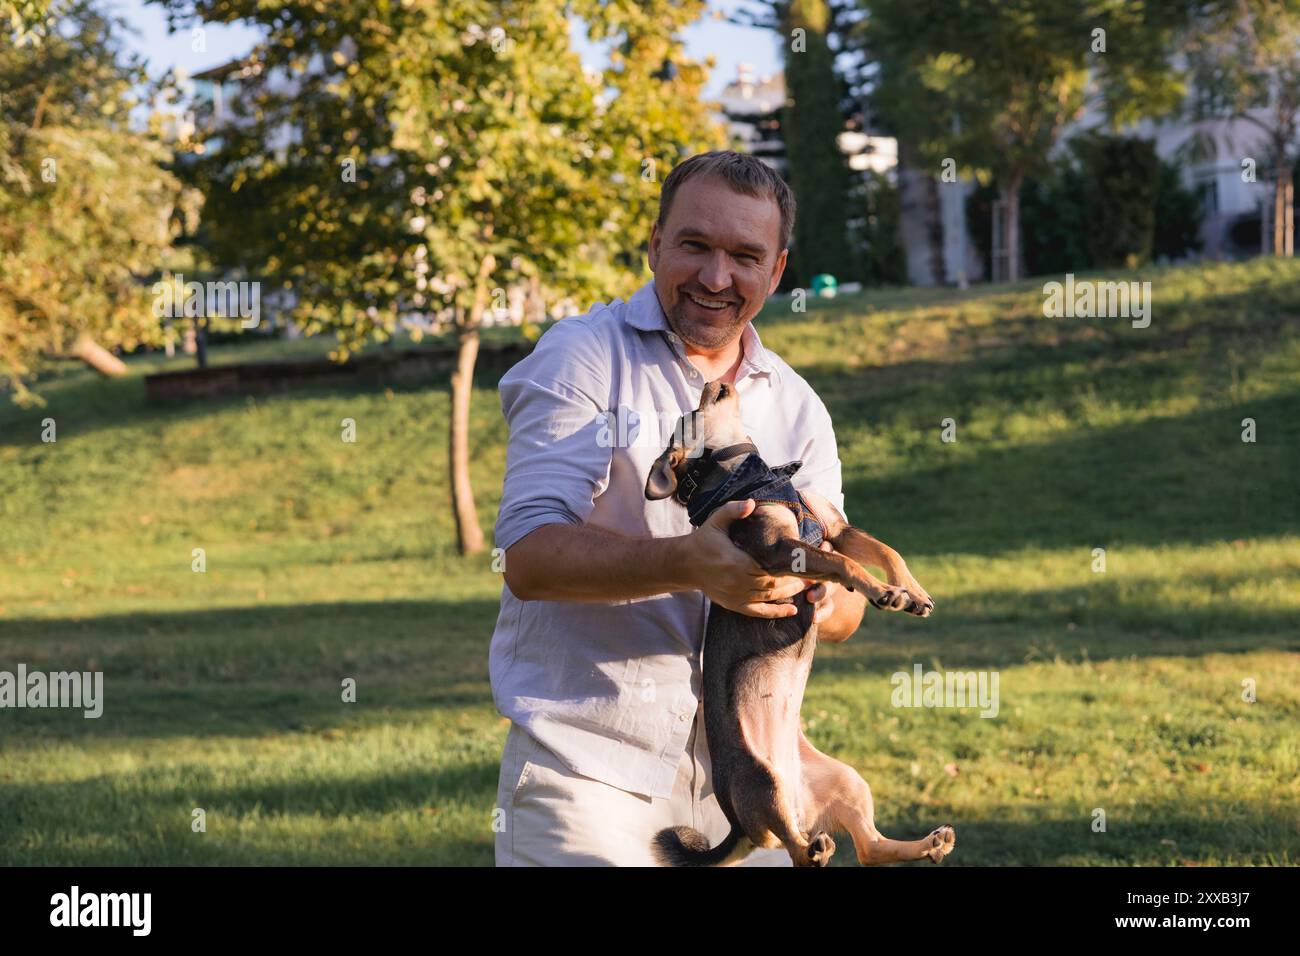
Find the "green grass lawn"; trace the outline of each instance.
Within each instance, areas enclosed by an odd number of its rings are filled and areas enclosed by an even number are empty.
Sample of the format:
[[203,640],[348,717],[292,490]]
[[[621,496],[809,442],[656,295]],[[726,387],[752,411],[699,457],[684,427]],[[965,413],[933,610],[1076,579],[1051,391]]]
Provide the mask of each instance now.
[[[812,382],[835,417],[850,517],[900,550],[938,605],[929,621],[872,612],[852,640],[819,650],[802,715],[814,744],[858,767],[874,788],[879,826],[888,836],[919,836],[941,822],[957,826],[958,848],[946,864],[1300,864],[1300,262],[1257,262],[1141,272],[1155,293],[1151,328],[1133,329],[1126,320],[1043,319],[1041,281],[975,290],[889,291],[813,304],[805,316],[774,302],[757,324],[764,339]],[[141,356],[121,381],[67,368],[41,383],[45,409],[0,408],[0,670],[102,669],[107,703],[99,721],[58,710],[0,710],[0,862],[10,864],[492,864],[491,814],[505,724],[491,703],[486,659],[501,583],[488,558],[458,559],[448,513],[445,446],[446,382],[399,390],[326,390],[156,406],[144,403],[142,374],[186,363]],[[920,662],[926,669],[997,670],[1001,711],[892,708],[890,675]],[[475,397],[472,460],[482,523],[493,526],[506,439],[491,369],[480,370]],[[356,419],[357,443],[340,441],[340,419]],[[41,419],[55,419],[58,442],[41,443]],[[1256,419],[1258,442],[1240,441],[1245,417]],[[342,703],[340,683],[355,678],[357,702]],[[207,573],[191,571],[192,549],[205,549]],[[206,810],[206,833],[191,832],[193,808]],[[1106,572],[1093,572],[1093,548],[1106,549]],[[941,442],[943,420],[953,419],[957,441]],[[221,346],[216,362],[252,354]],[[854,865],[846,839],[835,862]]]

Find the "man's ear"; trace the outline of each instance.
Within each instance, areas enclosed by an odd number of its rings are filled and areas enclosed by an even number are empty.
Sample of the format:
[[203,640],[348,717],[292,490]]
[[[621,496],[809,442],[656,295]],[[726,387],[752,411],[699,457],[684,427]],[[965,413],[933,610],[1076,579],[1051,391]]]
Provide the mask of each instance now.
[[645,495],[648,500],[660,500],[670,496],[677,490],[678,482],[675,470],[682,460],[684,453],[682,447],[674,444],[669,446],[654,463],[648,476],[645,491]]
[[779,284],[787,264],[789,250],[787,248],[782,250],[777,262],[771,282],[769,291],[769,295],[773,294],[776,290]]
[[647,256],[649,267],[652,272],[655,270],[658,258],[658,245],[660,240],[658,223],[653,224],[647,251]]

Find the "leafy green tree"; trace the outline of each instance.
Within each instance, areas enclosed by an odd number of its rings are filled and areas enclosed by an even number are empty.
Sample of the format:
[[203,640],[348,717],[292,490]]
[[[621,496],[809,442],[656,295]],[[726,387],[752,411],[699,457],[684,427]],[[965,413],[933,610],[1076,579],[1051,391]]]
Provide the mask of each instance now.
[[1160,162],[1151,140],[1095,134],[1080,135],[1069,144],[1079,159],[1081,169],[1079,202],[1088,212],[1088,227],[1084,232],[1085,245],[1093,268],[1132,268],[1150,259],[1153,245]]
[[171,155],[156,135],[131,129],[127,116],[137,102],[135,92],[147,81],[140,60],[122,53],[119,22],[86,0],[54,3],[49,24],[35,23],[27,36],[0,31],[0,372],[20,403],[38,400],[24,382],[49,355],[76,355],[107,374],[124,369],[108,349],[156,341],[160,331],[146,280],[170,251],[181,213],[193,217],[195,210],[178,180],[165,169]]
[[1154,217],[1153,256],[1157,259],[1177,260],[1200,249],[1202,244],[1199,232],[1206,211],[1196,194],[1183,185],[1181,172],[1178,166],[1162,160],[1159,168]]
[[50,4],[49,0],[0,0],[0,17],[8,21],[8,32],[13,36],[26,38],[33,35],[47,21]]
[[904,285],[907,281],[906,256],[901,242],[899,189],[884,175],[870,170],[850,188],[849,206],[861,213],[860,226],[850,230],[851,247],[861,264],[860,269],[863,281],[871,285]]
[[[469,480],[469,405],[483,317],[513,283],[534,282],[548,298],[625,295],[646,275],[642,252],[652,222],[660,179],[681,156],[718,143],[698,96],[704,72],[683,55],[674,33],[699,15],[704,2],[609,0],[415,0],[164,0],[174,20],[260,23],[267,35],[241,71],[243,91],[234,104],[236,121],[221,130],[221,145],[196,162],[193,173],[210,201],[206,212],[218,257],[295,292],[295,318],[310,331],[334,328],[345,350],[357,349],[368,337],[388,338],[411,311],[448,316],[459,345],[448,434],[452,505],[462,553],[478,552],[484,545]],[[570,15],[582,16],[593,39],[611,45],[609,67],[589,78],[570,42]]]
[[998,185],[1009,280],[1018,279],[1020,266],[1019,195],[1025,179],[1043,168],[1065,125],[1079,118],[1090,101],[1104,108],[1116,127],[1175,108],[1184,94],[1184,80],[1173,60],[1175,38],[1188,22],[1193,3],[1134,4],[1119,0],[976,0],[959,4],[926,0],[861,0],[868,15],[853,40],[876,67],[873,101],[892,129],[907,140],[922,164],[939,174],[946,160]]
[[[1201,209],[1194,195],[1182,187],[1178,167],[1159,159],[1152,140],[1090,132],[1073,136],[1048,166],[1023,183],[1020,202],[1024,260],[1030,276],[1091,269],[1140,266],[1156,258],[1176,259],[1197,248]],[[970,200],[970,219],[987,233],[995,190],[987,187],[977,190]]]

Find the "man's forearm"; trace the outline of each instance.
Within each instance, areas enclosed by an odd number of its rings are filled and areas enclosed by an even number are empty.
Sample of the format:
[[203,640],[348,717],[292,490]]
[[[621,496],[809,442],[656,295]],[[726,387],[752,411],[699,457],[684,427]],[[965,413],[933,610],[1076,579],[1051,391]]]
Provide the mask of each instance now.
[[643,538],[628,537],[590,525],[552,524],[534,530],[507,550],[505,557],[505,577],[512,594],[523,600],[557,600],[581,602],[604,602],[635,599],[663,593],[695,589],[688,579],[683,544],[687,537]]

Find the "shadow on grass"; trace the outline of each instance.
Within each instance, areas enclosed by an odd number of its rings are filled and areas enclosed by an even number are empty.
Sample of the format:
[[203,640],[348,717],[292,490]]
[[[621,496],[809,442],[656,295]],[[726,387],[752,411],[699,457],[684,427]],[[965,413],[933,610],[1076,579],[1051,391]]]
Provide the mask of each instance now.
[[[30,618],[6,622],[0,644],[6,669],[23,662],[30,671],[101,669],[104,673],[104,716],[86,720],[78,710],[0,710],[0,740],[51,740],[108,737],[248,736],[366,726],[410,716],[476,710],[493,714],[487,667],[488,648],[498,609],[495,599],[348,602],[117,615],[82,620]],[[1068,660],[1232,653],[1266,649],[1300,649],[1300,630],[1295,613],[1214,605],[1193,609],[1161,605],[1140,588],[1123,589],[1111,580],[1094,584],[1032,591],[989,591],[944,601],[938,615],[924,621],[872,613],[852,641],[820,650],[813,675],[894,668],[901,662],[940,660],[947,666],[992,667],[1058,657]],[[356,703],[343,703],[340,689],[344,678],[356,679]],[[1197,579],[1209,589],[1232,586],[1230,577]]]
[[[487,669],[488,647],[498,608],[497,601],[481,600],[344,602],[114,615],[83,619],[31,618],[6,621],[0,631],[0,649],[6,669],[25,662],[29,671],[97,669],[104,672],[105,713],[99,719],[84,719],[79,710],[0,710],[0,738],[19,733],[64,736],[111,736],[260,735],[268,732],[331,728],[384,718],[403,711],[454,710],[491,705]],[[356,703],[342,702],[342,679],[356,679]]]
[[[185,782],[172,786],[149,780],[148,774],[107,776],[54,784],[7,784],[0,798],[0,859],[10,864],[27,862],[18,848],[25,833],[39,834],[41,846],[30,853],[41,865],[254,865],[493,864],[491,814],[497,788],[498,764],[488,759],[422,770],[340,778],[314,778],[231,786],[216,782],[202,764],[175,768]],[[250,827],[271,829],[278,817],[309,817],[315,821],[311,849],[302,847],[303,835],[286,836],[287,846],[250,845],[242,839]],[[420,822],[399,832],[366,817],[415,812]],[[208,830],[197,836],[191,831],[192,809],[204,808]],[[466,832],[465,807],[481,822],[476,836]],[[458,809],[461,822],[455,826],[444,826],[438,815]],[[374,831],[363,848],[350,838],[359,830]],[[331,825],[353,833],[329,834]]]
[[[909,557],[917,553],[993,555],[1028,547],[1093,549],[1125,543],[1146,546],[1200,543],[1300,533],[1300,393],[1289,393],[1233,407],[1107,428],[1084,428],[1053,442],[954,451],[952,464],[932,464],[941,453],[927,453],[925,462],[904,472],[881,477],[847,477],[844,490],[851,517]],[[1255,418],[1267,435],[1254,444],[1241,442],[1241,419],[1246,415]]]
[[[6,788],[0,800],[6,849],[1,860],[23,862],[17,847],[25,831],[39,831],[44,846],[32,853],[42,865],[427,865],[492,865],[491,813],[496,791],[498,765],[488,759],[428,770],[341,779],[230,787],[209,782],[202,767],[189,768],[193,778],[176,787],[151,786],[147,780],[98,778],[63,784],[19,784]],[[1109,815],[1106,833],[1093,833],[1091,810],[1039,798],[1029,803],[984,807],[975,819],[942,805],[877,807],[877,823],[887,835],[900,839],[920,837],[942,822],[957,827],[957,850],[944,865],[1092,865],[1173,864],[1230,858],[1261,864],[1295,864],[1300,842],[1295,817],[1285,805],[1235,801],[1229,812],[1211,817],[1177,804],[1148,805]],[[320,821],[310,849],[290,837],[291,846],[255,844],[240,839],[254,827],[268,827],[280,815]],[[415,812],[421,822],[395,833],[373,817]],[[841,833],[834,866],[857,866],[850,838]],[[198,805],[206,810],[209,832],[197,837],[190,831],[191,810]],[[50,826],[43,817],[64,808],[75,826]],[[456,824],[444,825],[438,815],[454,804],[464,811]],[[376,835],[360,845],[353,838],[358,826],[373,827]]]

